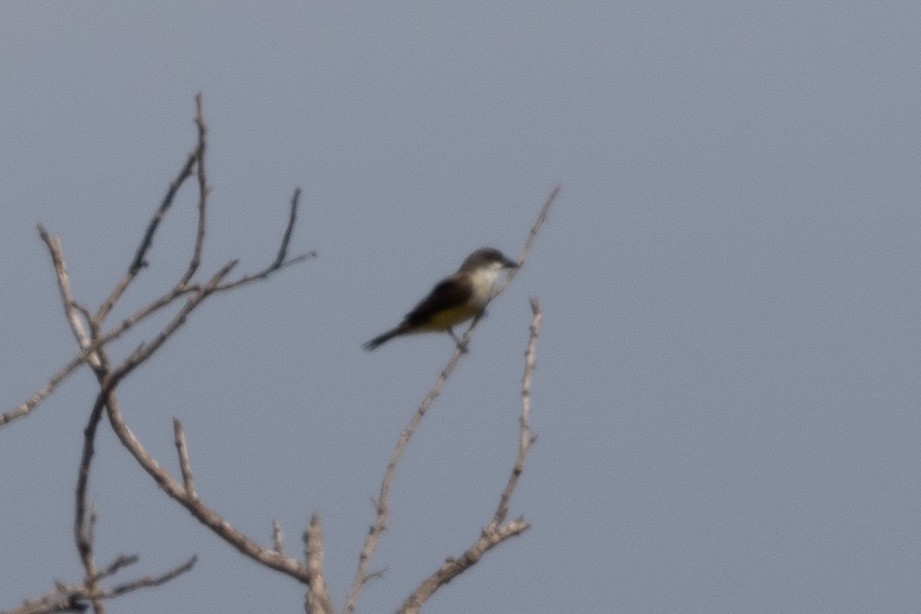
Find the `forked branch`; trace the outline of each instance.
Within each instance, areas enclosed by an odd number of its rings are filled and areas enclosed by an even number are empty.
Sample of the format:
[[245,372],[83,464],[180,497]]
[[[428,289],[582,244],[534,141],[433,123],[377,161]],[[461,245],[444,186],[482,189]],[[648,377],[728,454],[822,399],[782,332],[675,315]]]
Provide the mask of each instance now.
[[[435,383],[401,432],[394,449],[388,461],[375,503],[376,513],[374,522],[367,535],[360,553],[356,573],[347,597],[344,612],[350,614],[354,612],[361,592],[369,580],[380,574],[369,571],[371,561],[379,545],[380,540],[389,520],[390,510],[390,493],[395,477],[396,469],[414,433],[434,401],[441,393],[448,379],[465,353],[461,348],[467,347],[479,322],[477,317],[463,335],[462,342],[454,352],[441,372]],[[561,190],[560,186],[555,186],[548,196],[529,232],[519,256],[518,265],[523,266],[529,254],[534,241],[547,218],[551,208]],[[497,290],[495,297],[502,293],[512,280],[510,275]],[[519,269],[513,269],[511,275],[515,274]]]
[[[233,279],[229,277],[237,262],[231,259],[203,281],[193,281],[200,268],[206,233],[208,186],[205,163],[207,129],[200,94],[196,99],[197,145],[176,176],[149,222],[126,272],[93,314],[74,300],[60,238],[51,235],[39,224],[39,234],[50,253],[64,313],[80,351],[31,398],[0,417],[0,426],[26,415],[37,406],[83,363],[90,364],[98,383],[99,390],[84,429],[84,442],[75,491],[74,538],[85,574],[80,585],[60,585],[42,598],[22,604],[31,609],[15,611],[71,611],[89,606],[98,614],[105,612],[105,599],[141,588],[161,584],[188,570],[194,560],[162,576],[137,580],[111,588],[104,588],[101,581],[134,560],[120,559],[100,572],[94,558],[95,509],[87,499],[98,427],[104,412],[120,441],[162,489],[220,537],[254,560],[306,583],[322,575],[322,569],[314,569],[309,576],[307,565],[285,555],[279,546],[280,532],[274,548],[265,548],[236,529],[231,524],[202,502],[195,489],[188,450],[180,421],[174,421],[174,437],[182,481],[177,480],[150,455],[129,428],[120,409],[116,389],[120,382],[148,360],[184,325],[191,314],[210,296],[270,277],[282,269],[313,256],[313,252],[289,257],[288,251],[296,220],[300,190],[295,191],[291,200],[288,218],[277,253],[265,268]],[[198,180],[198,215],[196,236],[186,270],[172,287],[108,330],[104,330],[106,319],[147,264],[156,234],[182,186],[194,175]],[[185,299],[162,329],[118,364],[111,364],[107,344],[129,331],[153,314],[167,307],[179,305],[180,299]]]
[[[21,605],[1,614],[47,614],[67,612],[84,612],[90,603],[96,601],[100,602],[133,592],[139,589],[160,586],[191,570],[198,558],[194,556],[182,564],[162,574],[154,576],[145,576],[110,587],[98,587],[95,591],[87,589],[86,583],[78,584],[56,583],[55,588],[38,598],[24,601]],[[122,569],[138,561],[138,556],[121,556],[103,570],[98,573],[94,579],[97,583],[114,575]]]
[[399,610],[397,614],[417,614],[424,603],[440,588],[477,563],[485,553],[510,538],[521,534],[531,526],[521,517],[506,523],[506,519],[511,498],[521,476],[530,447],[537,439],[530,431],[531,382],[536,362],[536,346],[542,315],[537,299],[531,298],[531,305],[533,316],[530,328],[530,334],[525,355],[525,364],[521,390],[521,412],[519,418],[519,439],[516,459],[505,488],[500,496],[500,502],[492,519],[482,530],[480,535],[460,557],[448,559],[408,597]]

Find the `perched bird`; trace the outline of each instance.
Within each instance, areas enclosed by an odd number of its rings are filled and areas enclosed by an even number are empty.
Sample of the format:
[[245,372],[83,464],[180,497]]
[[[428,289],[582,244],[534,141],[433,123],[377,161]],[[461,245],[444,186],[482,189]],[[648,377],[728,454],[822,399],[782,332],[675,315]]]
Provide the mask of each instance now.
[[365,349],[372,350],[396,336],[433,331],[447,331],[459,346],[463,349],[461,341],[454,333],[453,326],[474,317],[482,315],[493,294],[493,286],[502,270],[516,268],[520,266],[493,248],[480,248],[467,257],[457,272],[439,282],[425,299],[420,302],[407,314],[399,325],[364,344]]

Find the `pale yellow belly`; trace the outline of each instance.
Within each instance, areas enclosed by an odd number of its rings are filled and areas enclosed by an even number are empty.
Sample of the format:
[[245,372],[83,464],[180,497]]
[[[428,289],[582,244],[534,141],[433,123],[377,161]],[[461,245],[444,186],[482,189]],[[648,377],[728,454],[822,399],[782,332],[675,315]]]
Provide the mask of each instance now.
[[419,328],[429,330],[446,330],[455,325],[471,318],[478,314],[480,309],[472,306],[464,305],[445,310],[437,314],[426,323]]

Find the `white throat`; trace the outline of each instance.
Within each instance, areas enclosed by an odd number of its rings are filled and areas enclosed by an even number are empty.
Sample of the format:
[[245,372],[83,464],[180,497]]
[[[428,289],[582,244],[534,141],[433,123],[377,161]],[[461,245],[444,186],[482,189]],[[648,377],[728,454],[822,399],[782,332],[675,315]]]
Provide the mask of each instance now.
[[469,277],[473,290],[470,303],[480,306],[485,306],[493,297],[495,283],[500,274],[502,267],[498,262],[487,266],[478,268],[469,273]]

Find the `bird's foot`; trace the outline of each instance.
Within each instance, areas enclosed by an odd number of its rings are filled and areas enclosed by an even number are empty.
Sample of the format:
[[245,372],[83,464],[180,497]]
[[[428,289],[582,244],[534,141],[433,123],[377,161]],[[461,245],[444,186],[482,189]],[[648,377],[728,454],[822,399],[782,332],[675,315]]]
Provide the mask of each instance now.
[[458,338],[453,329],[449,328],[448,331],[451,336],[455,342],[457,348],[461,353],[466,354],[469,350],[468,345],[468,341]]

